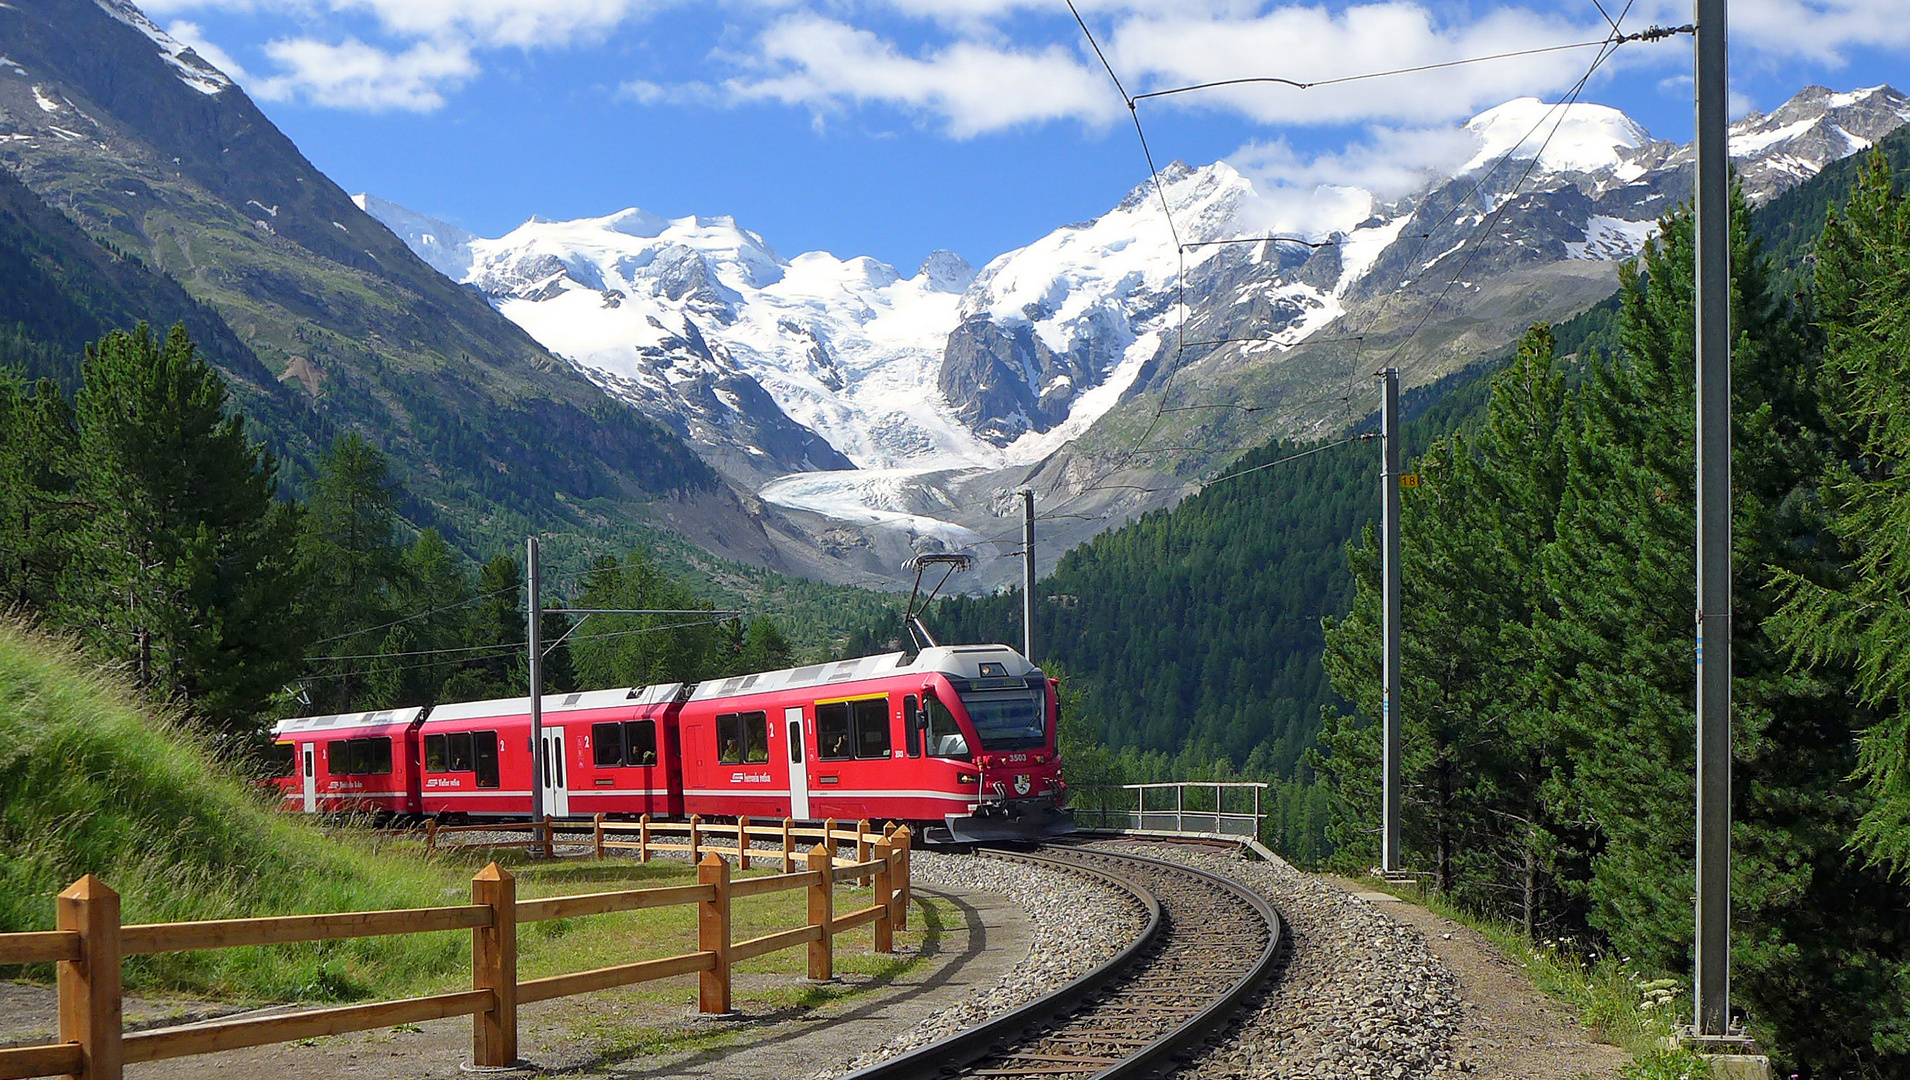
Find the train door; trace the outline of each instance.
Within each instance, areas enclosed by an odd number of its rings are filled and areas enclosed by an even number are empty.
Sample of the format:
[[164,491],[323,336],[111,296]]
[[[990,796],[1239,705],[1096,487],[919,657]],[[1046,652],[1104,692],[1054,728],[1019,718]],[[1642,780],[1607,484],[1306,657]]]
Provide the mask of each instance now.
[[560,725],[543,728],[544,751],[543,766],[544,804],[548,813],[557,817],[569,817],[564,729]]
[[785,725],[789,748],[790,765],[789,769],[792,818],[800,820],[810,820],[808,769],[804,741],[803,709],[799,706],[785,709]]
[[315,813],[317,808],[315,766],[315,743],[303,743],[301,747],[301,763],[303,806],[305,813]]

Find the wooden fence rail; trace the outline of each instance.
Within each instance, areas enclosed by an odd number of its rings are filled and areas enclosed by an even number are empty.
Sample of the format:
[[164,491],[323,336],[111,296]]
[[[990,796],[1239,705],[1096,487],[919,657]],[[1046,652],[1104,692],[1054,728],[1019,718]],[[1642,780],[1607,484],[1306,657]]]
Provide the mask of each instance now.
[[[688,974],[698,975],[700,1012],[730,1012],[732,964],[785,949],[807,947],[810,979],[832,978],[834,937],[857,926],[873,924],[876,951],[893,952],[892,932],[903,924],[912,836],[906,828],[874,832],[866,820],[851,828],[796,829],[786,818],[778,830],[738,823],[609,823],[599,817],[585,828],[600,859],[606,847],[637,849],[645,862],[653,850],[688,850],[695,855],[699,883],[519,901],[513,876],[493,861],[473,878],[471,904],[435,908],[121,925],[118,894],[90,873],[58,895],[54,931],[0,935],[0,965],[55,962],[58,976],[59,1043],[0,1050],[0,1080],[59,1075],[89,1080],[121,1080],[125,1065],[458,1016],[473,1016],[473,1065],[499,1068],[517,1063],[518,1005]],[[473,931],[473,990],[417,998],[306,1010],[277,1016],[215,1021],[127,1035],[122,1023],[121,962],[128,955],[460,930]],[[698,907],[696,950],[678,955],[523,981],[517,979],[518,924],[677,905]],[[733,900],[798,889],[807,891],[807,923],[740,942],[731,940]],[[840,915],[834,911],[833,885],[843,879],[874,882],[875,903]],[[745,869],[750,858],[780,860],[781,874],[732,881],[727,855]],[[548,819],[515,827],[531,832],[530,844],[550,850],[555,833],[568,827]],[[750,851],[751,836],[781,839],[781,853]],[[690,839],[685,845],[654,845],[652,834],[680,831]],[[432,828],[426,844],[449,831],[499,831],[490,826]],[[702,843],[705,833],[737,837],[733,848]],[[792,846],[796,838],[820,841],[799,857]],[[606,836],[635,832],[635,844],[607,841]],[[855,858],[839,860],[835,852],[852,844]]]

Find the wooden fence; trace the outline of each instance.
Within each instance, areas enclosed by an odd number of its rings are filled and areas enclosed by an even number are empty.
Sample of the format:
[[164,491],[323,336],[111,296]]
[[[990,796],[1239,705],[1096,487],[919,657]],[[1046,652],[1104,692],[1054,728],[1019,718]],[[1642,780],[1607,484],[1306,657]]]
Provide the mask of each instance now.
[[[120,1080],[126,1065],[464,1015],[473,1016],[473,1065],[499,1067],[517,1062],[517,1005],[693,973],[699,974],[699,1011],[716,1015],[731,1012],[731,965],[773,952],[806,945],[810,979],[831,979],[835,935],[871,923],[877,952],[893,952],[892,933],[905,925],[911,833],[894,825],[876,834],[865,820],[852,829],[797,829],[788,821],[765,835],[781,837],[780,874],[732,880],[726,853],[746,869],[750,858],[776,860],[777,852],[750,852],[751,828],[746,819],[735,824],[606,823],[600,818],[589,826],[597,856],[607,848],[636,848],[644,860],[657,851],[687,851],[696,862],[697,884],[519,901],[513,876],[494,862],[473,877],[471,904],[407,910],[300,915],[122,926],[118,894],[90,873],[58,895],[55,931],[0,934],[0,966],[57,962],[58,1043],[0,1050],[0,1080],[60,1075],[92,1080]],[[316,1009],[262,1018],[236,1019],[128,1034],[122,1028],[121,961],[131,955],[459,930],[473,931],[473,990],[400,1000]],[[696,950],[673,956],[523,981],[517,979],[517,926],[521,924],[691,903],[699,907]],[[731,939],[731,903],[736,899],[795,889],[807,889],[807,922],[802,926],[739,942]],[[873,882],[874,904],[839,914],[834,911],[833,885],[852,878]],[[548,821],[526,826],[541,846],[566,825]],[[688,830],[688,844],[653,844],[652,833]],[[707,834],[736,835],[735,847],[721,848],[699,844]],[[849,841],[856,846],[853,861],[836,859],[836,846]],[[799,857],[792,846],[796,838],[820,841]],[[634,842],[608,839],[632,830],[640,837]]]

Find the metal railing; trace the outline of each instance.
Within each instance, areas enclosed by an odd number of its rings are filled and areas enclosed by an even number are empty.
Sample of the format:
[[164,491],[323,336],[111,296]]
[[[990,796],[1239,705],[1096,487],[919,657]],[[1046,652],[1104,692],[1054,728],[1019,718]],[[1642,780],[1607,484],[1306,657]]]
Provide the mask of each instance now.
[[1204,833],[1258,838],[1264,822],[1263,793],[1270,784],[1247,782],[1191,781],[1073,788],[1070,798],[1078,823],[1086,827],[1123,828],[1149,831]]

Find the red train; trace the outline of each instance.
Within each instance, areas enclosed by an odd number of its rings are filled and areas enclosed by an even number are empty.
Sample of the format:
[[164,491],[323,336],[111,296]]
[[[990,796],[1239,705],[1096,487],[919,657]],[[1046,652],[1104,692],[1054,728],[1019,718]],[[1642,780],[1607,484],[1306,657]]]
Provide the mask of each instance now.
[[[926,826],[929,840],[979,841],[1032,838],[1073,828],[1055,739],[1058,714],[1054,683],[1009,646],[936,647],[708,681],[549,695],[543,699],[544,808],[557,818],[617,815],[896,820]],[[291,749],[292,775],[280,779],[286,810],[314,813],[358,812],[464,820],[525,818],[531,810],[529,697],[284,720],[273,729],[276,744]]]

